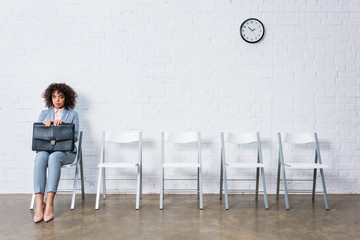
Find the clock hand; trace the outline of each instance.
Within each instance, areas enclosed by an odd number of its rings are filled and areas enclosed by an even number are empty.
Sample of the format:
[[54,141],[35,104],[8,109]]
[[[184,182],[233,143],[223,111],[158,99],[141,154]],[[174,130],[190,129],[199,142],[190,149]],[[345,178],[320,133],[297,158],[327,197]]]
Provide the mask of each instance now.
[[253,32],[255,29],[251,29],[249,26],[248,28]]

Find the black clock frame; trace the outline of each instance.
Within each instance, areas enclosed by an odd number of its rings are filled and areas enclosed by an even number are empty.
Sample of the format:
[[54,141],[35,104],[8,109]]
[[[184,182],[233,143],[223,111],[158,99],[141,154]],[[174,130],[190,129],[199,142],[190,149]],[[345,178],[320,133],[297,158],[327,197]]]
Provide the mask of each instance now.
[[[250,18],[245,20],[244,20],[240,27],[239,31],[240,35],[244,41],[247,41],[245,42],[253,44],[258,42],[262,40],[265,35],[265,28],[263,24],[259,19],[254,18]],[[241,30],[244,24],[248,21],[250,20],[254,20],[257,21],[261,24],[263,28],[263,33],[259,40],[253,42],[249,41],[243,37],[242,33],[241,35]]]

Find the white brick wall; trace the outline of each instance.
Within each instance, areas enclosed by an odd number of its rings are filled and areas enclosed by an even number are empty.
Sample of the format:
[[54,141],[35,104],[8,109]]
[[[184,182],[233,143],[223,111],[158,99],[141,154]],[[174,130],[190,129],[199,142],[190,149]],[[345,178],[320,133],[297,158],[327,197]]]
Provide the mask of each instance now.
[[[32,189],[32,162],[35,154],[31,151],[32,124],[44,106],[40,93],[52,82],[66,82],[75,88],[79,95],[77,109],[80,115],[81,128],[84,132],[84,155],[87,192],[95,192],[101,133],[104,128],[116,130],[142,129],[144,133],[144,192],[159,192],[160,130],[200,130],[203,138],[204,192],[218,193],[220,145],[219,131],[259,131],[266,142],[263,147],[264,159],[267,163],[268,190],[274,194],[278,149],[276,132],[317,131],[321,142],[323,161],[331,167],[326,172],[328,191],[332,193],[360,193],[360,132],[359,121],[360,99],[359,60],[360,40],[360,1],[309,0],[305,1],[265,1],[211,0],[185,1],[147,0],[125,1],[86,1],[82,0],[44,1],[3,0],[0,9],[0,187],[0,193],[30,193]],[[264,40],[257,44],[246,44],[239,35],[239,26],[248,17],[258,17],[264,24],[267,32]],[[119,188],[119,183],[113,183],[113,188]]]

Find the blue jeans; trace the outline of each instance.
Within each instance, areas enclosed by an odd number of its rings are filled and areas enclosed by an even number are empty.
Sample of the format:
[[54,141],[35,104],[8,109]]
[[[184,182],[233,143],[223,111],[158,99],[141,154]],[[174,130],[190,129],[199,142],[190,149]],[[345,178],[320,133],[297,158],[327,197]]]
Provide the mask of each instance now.
[[[47,184],[47,192],[57,192],[57,190],[60,178],[61,170],[61,165],[67,164],[71,164],[75,159],[77,153],[69,152],[64,152],[58,151],[51,153],[44,151],[38,151],[34,163],[34,193],[40,193],[45,194],[45,187]],[[48,174],[48,180],[46,184],[47,176]]]

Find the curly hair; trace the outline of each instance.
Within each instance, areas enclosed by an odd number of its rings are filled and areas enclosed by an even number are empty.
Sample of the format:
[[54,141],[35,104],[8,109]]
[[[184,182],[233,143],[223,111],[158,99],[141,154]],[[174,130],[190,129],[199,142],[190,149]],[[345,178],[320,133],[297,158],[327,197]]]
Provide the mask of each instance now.
[[51,83],[45,90],[42,95],[45,101],[45,106],[49,108],[55,107],[54,106],[52,100],[52,95],[54,91],[63,92],[65,96],[65,102],[64,107],[67,109],[74,109],[76,103],[76,99],[78,96],[76,92],[69,86],[64,83]]

